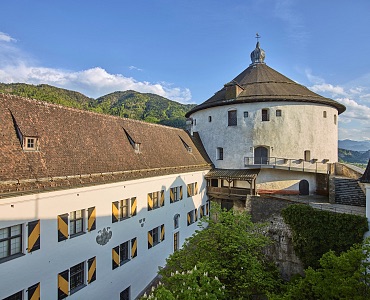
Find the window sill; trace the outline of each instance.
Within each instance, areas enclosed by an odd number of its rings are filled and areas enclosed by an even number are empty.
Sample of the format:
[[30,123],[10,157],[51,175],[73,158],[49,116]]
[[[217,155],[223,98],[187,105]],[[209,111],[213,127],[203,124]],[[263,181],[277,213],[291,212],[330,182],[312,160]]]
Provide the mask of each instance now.
[[121,266],[129,262],[131,259],[125,259],[127,260],[122,260],[124,261],[120,262],[120,266]]
[[4,263],[11,260],[24,256],[26,255],[23,253],[18,253],[16,254],[2,258],[0,260],[0,264]]
[[86,284],[83,284],[79,286],[70,291],[70,295],[71,295],[77,292],[83,288],[86,287]]
[[70,238],[74,238],[85,234],[87,232],[78,232],[80,233],[70,234]]

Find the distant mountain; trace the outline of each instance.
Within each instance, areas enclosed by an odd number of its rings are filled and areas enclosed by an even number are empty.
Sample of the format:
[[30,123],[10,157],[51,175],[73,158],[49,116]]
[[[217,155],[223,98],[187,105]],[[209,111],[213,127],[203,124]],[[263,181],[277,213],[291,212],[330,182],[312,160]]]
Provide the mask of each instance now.
[[78,92],[63,89],[44,84],[38,85],[33,85],[21,83],[7,84],[0,83],[0,93],[6,93],[44,101],[56,104],[108,114],[151,122],[179,128],[185,128],[186,122],[185,113],[194,107],[195,104],[185,105],[154,94],[131,91],[115,92],[101,97],[97,99],[90,98]]
[[370,158],[370,150],[366,151],[366,152],[343,149],[339,148],[338,151],[338,158],[340,162],[354,163],[359,164],[367,164]]
[[129,90],[130,91],[116,92],[98,98],[94,104],[94,111],[116,115],[123,117],[142,120],[153,123],[157,123],[174,127],[185,128],[186,119],[184,116],[186,112],[193,108],[195,104],[184,105],[174,101],[169,100],[159,95],[147,93],[143,94],[135,91]]
[[356,141],[347,139],[345,140],[339,140],[338,143],[338,147],[342,149],[344,149],[356,151],[365,151],[363,152],[370,150],[370,140],[366,141]]
[[40,100],[56,104],[83,109],[88,109],[91,101],[95,100],[77,92],[59,88],[44,84],[38,85],[33,85],[22,83],[16,83],[8,84],[0,83],[0,92],[3,93],[16,95],[28,98]]

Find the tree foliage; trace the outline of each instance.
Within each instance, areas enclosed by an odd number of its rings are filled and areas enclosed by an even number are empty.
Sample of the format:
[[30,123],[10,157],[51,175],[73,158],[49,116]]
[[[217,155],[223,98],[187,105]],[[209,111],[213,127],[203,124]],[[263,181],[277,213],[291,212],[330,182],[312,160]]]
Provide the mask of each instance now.
[[338,254],[348,250],[354,244],[361,243],[365,232],[368,230],[367,218],[361,216],[345,214],[341,214],[325,211],[318,210],[306,205],[291,205],[284,209],[282,213],[285,222],[291,227],[293,234],[293,243],[294,249],[298,256],[306,267],[310,267],[315,268],[319,267],[319,260],[323,254],[331,250]]
[[278,272],[274,264],[269,261],[263,253],[264,247],[270,243],[269,238],[264,235],[264,225],[256,224],[251,221],[250,215],[245,212],[230,212],[222,211],[219,207],[213,206],[212,211],[212,218],[203,219],[201,225],[202,230],[198,231],[190,238],[186,240],[182,248],[174,253],[168,258],[166,267],[159,272],[163,279],[164,286],[170,290],[173,285],[168,283],[171,278],[171,274],[186,272],[192,269],[196,265],[202,264],[202,270],[208,274],[211,278],[217,277],[221,283],[225,288],[225,297],[216,299],[246,299],[252,295],[259,295],[264,294],[268,291],[274,291],[280,284]]
[[200,263],[192,269],[187,271],[171,273],[169,277],[164,278],[166,284],[159,283],[156,289],[153,289],[149,295],[144,295],[143,299],[176,300],[174,299],[185,300],[212,300],[225,299],[225,288],[217,277],[213,277],[209,276],[207,269],[202,263]]
[[59,88],[44,84],[38,85],[33,85],[21,83],[7,84],[0,83],[0,92],[44,101],[52,103],[80,109],[84,109],[100,113],[141,120],[152,123],[157,123],[179,128],[185,128],[186,124],[185,113],[196,105],[185,105],[154,94],[131,91],[115,92],[96,99],[89,98],[82,94],[77,92]]
[[324,254],[320,260],[320,267],[316,270],[310,267],[305,272],[305,277],[296,279],[289,284],[286,292],[282,295],[274,295],[269,298],[273,300],[293,300],[297,299],[318,300],[329,300],[342,299],[363,300],[370,299],[370,275],[369,268],[370,252],[369,239],[361,245],[356,245],[352,247],[347,251],[337,256],[334,251],[330,251]]

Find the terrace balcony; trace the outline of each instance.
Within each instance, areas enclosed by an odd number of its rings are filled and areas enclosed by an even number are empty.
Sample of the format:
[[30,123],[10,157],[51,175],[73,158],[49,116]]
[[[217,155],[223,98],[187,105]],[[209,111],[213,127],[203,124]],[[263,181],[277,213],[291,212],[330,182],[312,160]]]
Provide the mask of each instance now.
[[327,174],[329,170],[330,164],[328,164],[329,159],[325,159],[319,162],[317,159],[313,159],[306,161],[303,159],[292,159],[273,157],[244,157],[244,167],[247,169],[260,169],[267,168],[287,170],[306,172],[316,173]]

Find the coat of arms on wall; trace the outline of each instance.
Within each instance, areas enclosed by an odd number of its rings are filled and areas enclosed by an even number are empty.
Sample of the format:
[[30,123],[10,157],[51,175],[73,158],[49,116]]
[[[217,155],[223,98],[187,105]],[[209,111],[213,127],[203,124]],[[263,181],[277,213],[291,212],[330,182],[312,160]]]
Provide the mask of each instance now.
[[98,236],[96,238],[96,242],[100,245],[106,245],[111,238],[112,236],[112,231],[110,231],[110,227],[106,227],[108,228],[103,228],[103,230],[99,230],[98,232]]

